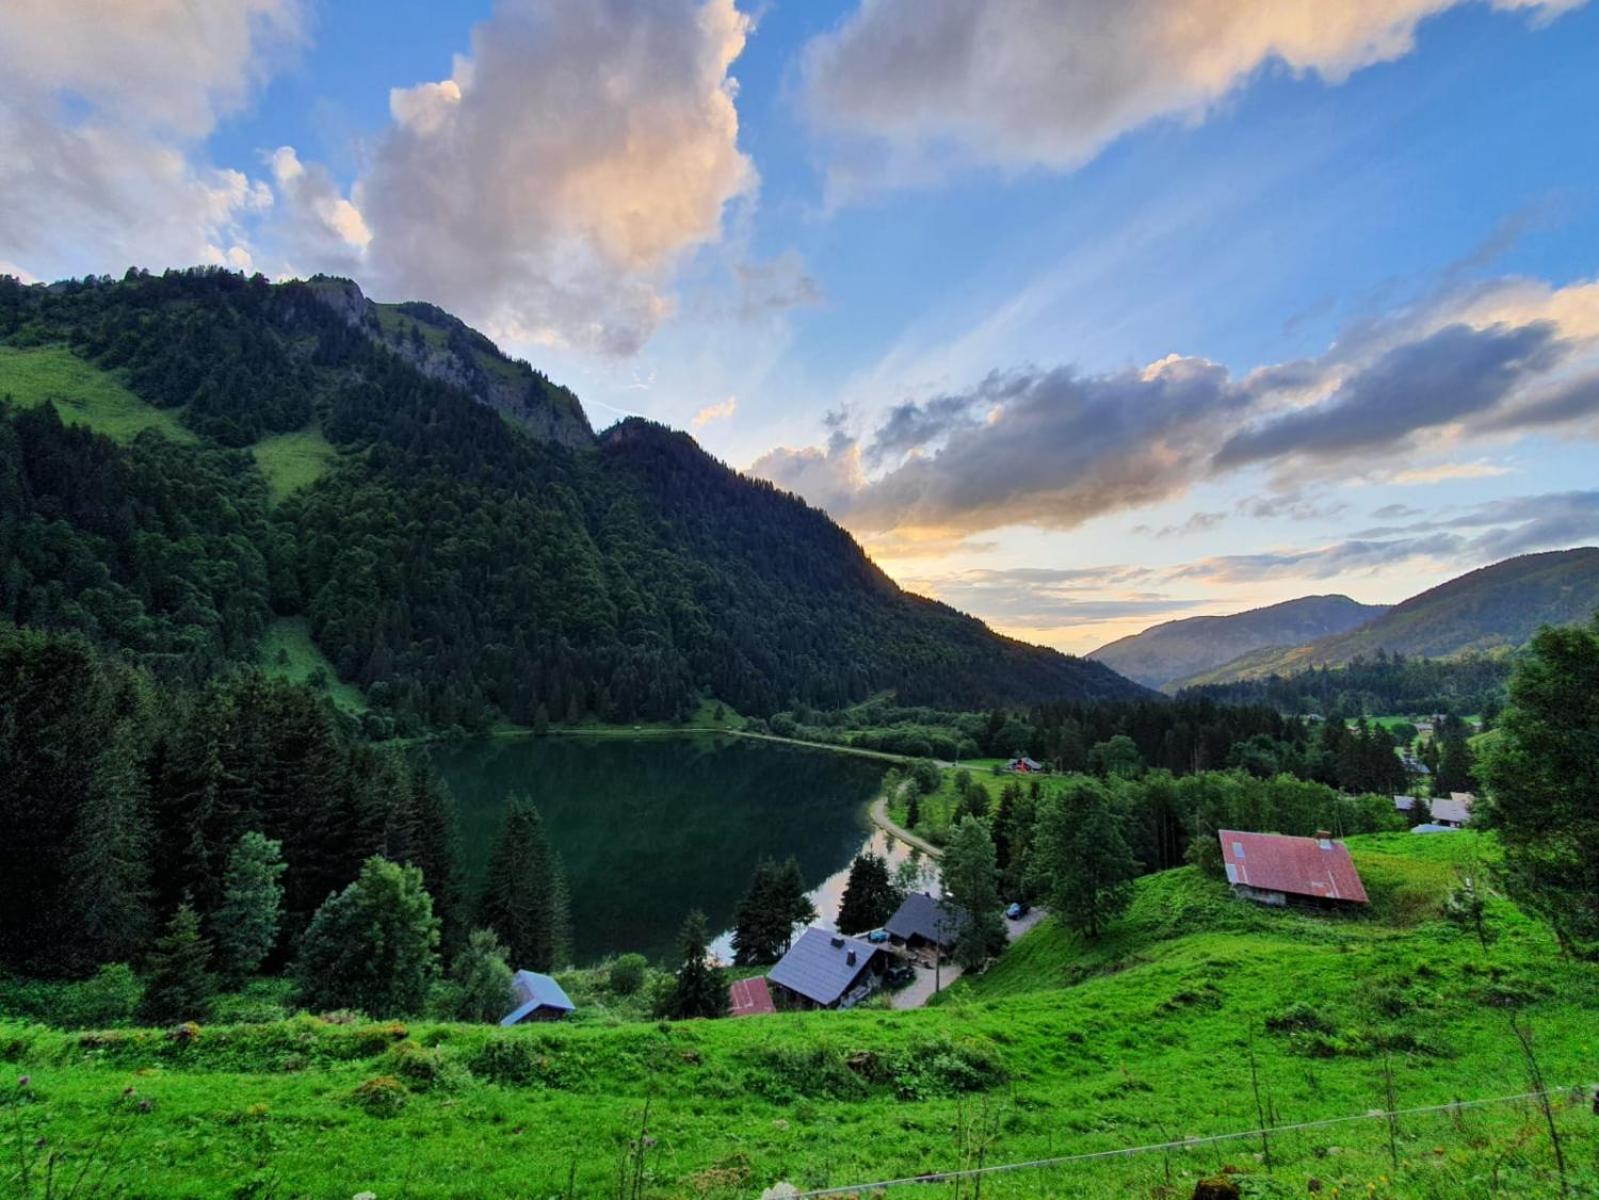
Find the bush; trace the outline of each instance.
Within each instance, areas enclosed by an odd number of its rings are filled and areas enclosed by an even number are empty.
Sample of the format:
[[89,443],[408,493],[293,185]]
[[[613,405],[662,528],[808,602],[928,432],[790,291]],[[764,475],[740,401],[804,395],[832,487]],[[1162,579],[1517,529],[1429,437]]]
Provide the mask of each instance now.
[[614,993],[625,996],[636,994],[644,984],[647,971],[647,961],[642,954],[630,953],[619,957],[611,965],[609,975],[609,986]]
[[470,1079],[470,1073],[459,1063],[446,1057],[438,1047],[428,1049],[414,1041],[408,1040],[394,1045],[385,1055],[384,1064],[392,1075],[400,1079],[410,1088],[417,1091],[427,1091],[435,1089],[452,1090],[461,1086]]
[[351,1093],[350,1100],[370,1115],[385,1118],[394,1116],[403,1110],[409,1098],[409,1091],[399,1079],[392,1075],[381,1075],[363,1082]]

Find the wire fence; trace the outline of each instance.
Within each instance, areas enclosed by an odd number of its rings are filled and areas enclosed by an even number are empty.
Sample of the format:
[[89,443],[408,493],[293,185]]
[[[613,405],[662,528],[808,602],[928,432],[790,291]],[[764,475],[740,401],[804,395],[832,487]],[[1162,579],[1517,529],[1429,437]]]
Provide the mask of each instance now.
[[[1542,1134],[1544,1149],[1560,1150],[1560,1123],[1589,1112],[1588,1101],[1593,1096],[1592,1117],[1599,1118],[1599,1084],[1538,1090],[1400,1108],[1376,1108],[1359,1113],[1061,1155],[994,1164],[985,1163],[948,1170],[797,1191],[786,1186],[766,1190],[763,1200],[820,1200],[827,1197],[866,1196],[905,1186],[953,1185],[958,1196],[961,1184],[971,1183],[980,1198],[983,1180],[1026,1172],[1048,1172],[1157,1155],[1163,1160],[1157,1171],[1169,1188],[1174,1178],[1173,1156],[1191,1156],[1195,1150],[1238,1142],[1250,1149],[1251,1170],[1284,1171],[1308,1164],[1334,1168],[1326,1173],[1336,1176],[1337,1159],[1354,1149],[1365,1164],[1387,1157],[1395,1173],[1417,1161],[1431,1161],[1428,1171],[1448,1190],[1443,1171],[1451,1147],[1468,1146],[1482,1153],[1497,1193],[1500,1173],[1524,1169],[1535,1154],[1531,1143]],[[1503,1138],[1497,1148],[1487,1143],[1486,1130],[1470,1128],[1465,1115],[1481,1109],[1519,1105],[1526,1109],[1523,1130]],[[1333,1146],[1312,1135],[1338,1128],[1380,1122],[1379,1143],[1360,1148]],[[1567,1135],[1575,1140],[1594,1141],[1599,1119],[1592,1129],[1573,1128]],[[1565,1165],[1560,1163],[1560,1180],[1564,1187]],[[1158,1177],[1150,1182],[1157,1189],[1162,1183]]]

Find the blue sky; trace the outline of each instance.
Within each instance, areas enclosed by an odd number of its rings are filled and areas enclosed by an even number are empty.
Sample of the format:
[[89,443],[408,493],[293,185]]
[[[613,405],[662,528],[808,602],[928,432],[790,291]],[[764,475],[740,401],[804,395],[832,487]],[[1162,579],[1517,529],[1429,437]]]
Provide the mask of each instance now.
[[1109,19],[1088,0],[774,0],[770,3],[538,0],[454,4],[237,0],[207,13],[159,0],[144,10],[88,19],[88,4],[26,5],[0,18],[0,65],[12,80],[0,116],[0,263],[37,278],[213,259],[277,275],[344,272],[380,299],[425,298],[446,305],[578,391],[597,427],[634,412],[689,429],[716,455],[796,489],[849,527],[894,576],[1022,636],[1079,651],[1166,617],[1235,610],[1317,591],[1391,602],[1505,554],[1599,541],[1594,444],[1599,415],[1599,6],[1562,0],[1499,3],[1130,0]]

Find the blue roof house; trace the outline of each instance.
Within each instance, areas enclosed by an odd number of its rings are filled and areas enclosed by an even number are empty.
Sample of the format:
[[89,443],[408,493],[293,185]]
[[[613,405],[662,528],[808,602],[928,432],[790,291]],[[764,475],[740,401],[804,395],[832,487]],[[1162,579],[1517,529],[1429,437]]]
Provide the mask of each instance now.
[[768,974],[768,983],[775,995],[794,1007],[849,1008],[871,994],[879,984],[887,963],[888,953],[881,947],[862,940],[811,927],[805,930]]
[[550,976],[520,969],[513,977],[512,990],[516,1007],[499,1022],[502,1027],[513,1026],[525,1020],[544,1021],[560,1020],[576,1008],[557,982]]

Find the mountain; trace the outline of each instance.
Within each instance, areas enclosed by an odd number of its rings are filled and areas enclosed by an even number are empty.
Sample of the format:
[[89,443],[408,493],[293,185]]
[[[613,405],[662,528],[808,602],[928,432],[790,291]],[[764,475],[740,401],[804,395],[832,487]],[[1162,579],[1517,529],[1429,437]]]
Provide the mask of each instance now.
[[1087,657],[1106,664],[1122,675],[1153,688],[1218,667],[1246,653],[1269,647],[1298,645],[1355,628],[1387,611],[1384,606],[1363,605],[1342,594],[1304,597],[1228,616],[1203,616],[1165,622],[1097,649]]
[[1521,647],[1543,624],[1562,625],[1586,622],[1599,608],[1599,546],[1518,556],[1471,572],[1412,597],[1364,625],[1305,644],[1254,650],[1214,669],[1172,682],[1167,689],[1289,674],[1316,666],[1342,666],[1358,657],[1371,658],[1380,651],[1418,658],[1442,658]]
[[634,419],[594,437],[576,397],[430,304],[373,305],[347,280],[271,283],[211,268],[30,286],[0,278],[0,393],[13,401],[0,416],[0,620],[70,630],[135,656],[162,676],[200,682],[275,647],[273,668],[309,657],[364,693],[374,728],[399,732],[589,718],[623,722],[684,717],[708,694],[747,714],[839,706],[890,690],[906,703],[960,707],[1143,694],[1106,666],[1000,637],[971,617],[899,589],[826,514],[714,460],[686,435]]

